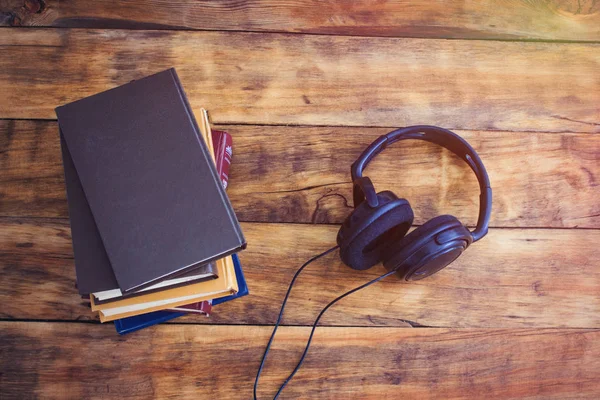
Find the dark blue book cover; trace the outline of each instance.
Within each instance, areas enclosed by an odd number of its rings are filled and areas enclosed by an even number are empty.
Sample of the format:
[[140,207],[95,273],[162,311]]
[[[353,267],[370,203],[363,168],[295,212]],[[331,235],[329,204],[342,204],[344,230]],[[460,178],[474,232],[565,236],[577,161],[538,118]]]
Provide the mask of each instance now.
[[[170,320],[186,314],[185,312],[161,311],[157,311],[144,314],[115,320],[115,327],[117,331],[121,335],[132,332]],[[213,306],[250,294],[248,288],[238,256],[235,254],[232,255],[238,286],[238,291],[236,294],[216,299],[212,301]]]

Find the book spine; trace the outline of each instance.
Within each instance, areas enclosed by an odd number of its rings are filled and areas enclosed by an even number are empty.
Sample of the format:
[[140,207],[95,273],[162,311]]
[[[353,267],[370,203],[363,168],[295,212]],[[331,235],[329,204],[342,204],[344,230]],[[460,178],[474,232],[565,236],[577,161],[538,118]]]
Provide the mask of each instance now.
[[232,137],[228,132],[216,130],[212,130],[212,135],[215,154],[215,160],[222,184],[225,189],[227,188],[229,180],[229,173],[232,160]]

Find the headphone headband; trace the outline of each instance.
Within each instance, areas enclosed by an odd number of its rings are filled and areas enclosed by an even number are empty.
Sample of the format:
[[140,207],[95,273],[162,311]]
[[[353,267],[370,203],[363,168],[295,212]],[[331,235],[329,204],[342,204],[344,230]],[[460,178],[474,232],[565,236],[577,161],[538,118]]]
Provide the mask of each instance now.
[[476,227],[471,233],[474,241],[481,239],[487,232],[491,214],[492,192],[488,175],[480,158],[472,147],[462,138],[449,130],[434,126],[418,125],[395,130],[376,139],[359,157],[352,165],[351,174],[354,185],[354,201],[355,206],[365,197],[371,206],[377,206],[376,193],[370,179],[362,175],[363,171],[371,160],[388,146],[396,142],[407,139],[415,139],[428,141],[439,145],[449,150],[465,161],[474,172],[478,180],[480,188],[480,203],[478,220]]

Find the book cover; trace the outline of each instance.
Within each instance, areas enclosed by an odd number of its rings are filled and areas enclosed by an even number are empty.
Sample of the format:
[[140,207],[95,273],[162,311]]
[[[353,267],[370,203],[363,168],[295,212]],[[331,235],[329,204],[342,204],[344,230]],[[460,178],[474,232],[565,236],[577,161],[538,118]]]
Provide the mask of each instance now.
[[57,108],[59,125],[116,279],[122,292],[134,291],[187,271],[191,268],[227,256],[245,247],[245,241],[239,224],[222,186],[214,164],[204,142],[199,138],[199,130],[174,69],[159,73]]
[[[131,332],[185,315],[185,312],[194,312],[209,315],[212,307],[210,302],[217,301],[219,304],[248,294],[248,289],[238,256],[233,254],[232,259],[234,265],[235,273],[238,286],[238,292],[233,295],[222,297],[215,300],[205,301],[180,306],[161,311],[156,311],[131,317],[123,318],[115,321],[115,326],[118,333],[123,334]],[[232,154],[231,150],[232,142],[230,135],[227,132],[211,130],[208,121],[207,114],[202,108],[201,122],[200,126],[205,129],[201,129],[202,136],[211,152],[216,163],[226,155],[228,158],[226,163],[220,162],[217,165],[217,170],[220,175],[224,168],[228,172]],[[224,181],[222,186],[227,187],[226,181]],[[221,176],[228,180],[227,174]]]
[[[121,292],[104,247],[94,219],[69,152],[61,132],[60,137],[70,221],[75,262],[77,285],[80,294],[87,297],[90,293],[98,294],[97,301],[103,301],[105,296],[109,298],[115,298],[128,295],[135,296],[136,292],[125,294]],[[184,273],[175,280],[166,279],[158,283],[157,288],[161,288],[217,278],[215,263],[209,263]],[[180,279],[185,277],[185,282]],[[153,290],[152,287],[146,289]]]

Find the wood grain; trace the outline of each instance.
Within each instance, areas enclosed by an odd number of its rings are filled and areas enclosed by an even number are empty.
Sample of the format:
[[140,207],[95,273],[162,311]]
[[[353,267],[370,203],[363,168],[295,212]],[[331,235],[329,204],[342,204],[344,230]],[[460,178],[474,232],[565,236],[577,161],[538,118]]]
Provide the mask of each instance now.
[[[506,399],[592,399],[600,393],[600,383],[596,377],[600,366],[600,330],[485,330],[409,329],[319,328],[304,366],[283,393],[281,399],[383,399],[401,398],[416,399],[464,399],[483,398]],[[41,397],[52,399],[125,398],[137,399],[190,398],[251,399],[254,376],[271,327],[209,326],[157,326],[120,338],[109,325],[0,322],[0,350],[6,362],[1,364],[0,389],[5,399]],[[278,386],[294,366],[308,334],[308,328],[285,327],[279,332],[259,386],[259,398],[271,398]]]
[[600,132],[600,44],[499,42],[493,41],[372,38],[249,33],[43,29],[4,28],[0,37],[0,86],[4,90],[0,100],[0,118],[55,118],[55,107],[173,66],[177,69],[192,106],[209,108],[215,123],[332,125],[339,126],[401,126],[424,123],[458,129],[575,132]]
[[[234,140],[234,155],[228,194],[241,221],[279,222],[341,223],[351,210],[352,202],[349,166],[370,142],[389,130],[382,128],[305,127],[227,125],[219,127],[230,132]],[[493,226],[508,227],[573,227],[600,228],[600,203],[598,199],[598,183],[600,179],[600,135],[557,133],[459,131],[477,150],[485,162],[494,190]],[[415,223],[419,224],[441,213],[451,213],[465,223],[475,225],[479,190],[471,170],[456,156],[434,145],[414,141],[396,145],[380,155],[367,170],[380,190],[389,189],[411,201],[416,214]],[[0,120],[0,167],[3,172],[0,178],[0,216],[68,217],[57,124],[49,121],[24,121]]]
[[[600,299],[597,294],[600,283],[600,256],[596,250],[600,237],[600,230],[495,229],[483,240],[474,245],[450,267],[430,278],[416,283],[404,283],[392,277],[344,300],[333,307],[323,319],[323,325],[364,326],[403,326],[407,324],[440,327],[600,327]],[[0,218],[0,274],[3,290],[0,294],[1,318],[17,319],[88,320],[95,317],[76,293],[69,224],[66,220],[42,219]],[[191,316],[177,321],[200,323],[266,324],[274,323],[287,287],[295,271],[304,261],[334,245],[337,226],[245,223],[241,226],[250,245],[240,256],[251,294],[244,298],[215,307],[210,318]],[[363,272],[349,270],[334,253],[309,267],[301,276],[292,293],[283,322],[289,325],[310,325],[323,306],[338,295],[383,273],[382,266]]]
[[296,32],[343,35],[419,37],[428,38],[511,39],[581,40],[600,40],[600,5],[595,1],[481,1],[471,0],[450,2],[439,0],[420,2],[404,0],[371,2],[367,0],[326,2],[315,0],[297,0],[284,2],[275,0],[227,0],[204,2],[185,0],[167,2],[155,0],[124,1],[98,0],[93,2],[46,0],[0,0],[0,26],[38,26],[143,29],[184,29]]
[[[572,399],[600,397],[600,267],[600,206],[598,197],[600,130],[600,3],[594,0],[411,2],[405,0],[320,2],[315,0],[117,1],[0,0],[0,25],[48,28],[0,28],[0,317],[0,398],[93,398],[250,398],[255,371],[271,330],[273,324],[289,281],[302,261],[334,244],[338,224],[350,211],[349,165],[369,142],[393,126],[427,123],[455,129],[479,151],[490,173],[495,195],[492,232],[447,269],[424,281],[408,284],[391,278],[337,303],[323,319],[305,365],[281,398],[365,399],[428,398]],[[119,338],[112,324],[101,325],[77,293],[56,122],[30,119],[55,119],[55,107],[173,66],[177,69],[194,109],[209,108],[214,122],[233,134],[235,145],[229,192],[250,244],[241,256],[251,295],[215,307],[212,317],[190,315]],[[478,194],[471,172],[454,156],[429,144],[402,145],[383,154],[369,170],[379,190],[390,189],[412,201],[419,224],[439,213],[450,212],[472,226]],[[295,287],[261,384],[260,398],[268,398],[294,366],[308,335],[308,327],[325,304],[339,294],[383,273],[381,265],[363,273],[346,268],[334,253],[307,268]]]

